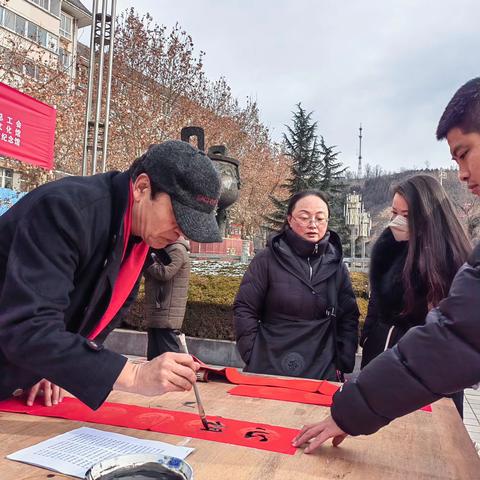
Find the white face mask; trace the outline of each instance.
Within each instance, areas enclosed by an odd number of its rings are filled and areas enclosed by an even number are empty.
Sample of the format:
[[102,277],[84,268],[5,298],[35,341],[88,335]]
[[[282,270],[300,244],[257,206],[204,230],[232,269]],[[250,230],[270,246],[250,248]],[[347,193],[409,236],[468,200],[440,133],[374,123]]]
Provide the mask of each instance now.
[[387,226],[391,229],[393,235],[396,241],[409,241],[409,235],[408,220],[404,217],[400,215],[396,215],[390,222]]

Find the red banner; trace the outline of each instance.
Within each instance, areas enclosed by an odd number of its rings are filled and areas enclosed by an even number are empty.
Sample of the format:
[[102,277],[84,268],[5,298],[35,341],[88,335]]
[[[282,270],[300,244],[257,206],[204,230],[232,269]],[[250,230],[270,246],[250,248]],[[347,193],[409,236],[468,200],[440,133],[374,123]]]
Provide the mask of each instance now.
[[295,429],[254,422],[241,421],[217,416],[208,416],[209,431],[205,430],[198,414],[184,412],[142,407],[126,404],[106,402],[95,412],[82,403],[78,399],[67,397],[60,404],[49,407],[42,406],[39,399],[33,406],[26,406],[24,402],[17,398],[0,402],[0,411],[7,412],[23,413],[38,416],[63,418],[78,421],[117,426],[202,439],[293,455],[297,449],[290,444],[294,438],[300,431]]
[[52,107],[29,96],[5,84],[0,81],[0,154],[9,157],[17,159],[47,169],[53,169],[54,143],[56,116],[56,110]]

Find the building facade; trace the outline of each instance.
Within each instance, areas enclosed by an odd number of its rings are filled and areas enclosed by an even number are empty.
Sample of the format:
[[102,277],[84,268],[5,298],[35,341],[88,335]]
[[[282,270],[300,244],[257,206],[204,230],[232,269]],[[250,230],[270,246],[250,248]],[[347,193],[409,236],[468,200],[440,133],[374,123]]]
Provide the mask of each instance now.
[[[42,82],[42,72],[45,68],[56,69],[67,73],[73,79],[76,72],[76,54],[81,28],[91,25],[92,13],[78,0],[9,0],[5,2],[0,2],[0,47],[1,51],[0,80],[15,88],[20,88],[26,79]],[[4,167],[3,157],[0,157],[0,188],[22,189],[20,173]]]

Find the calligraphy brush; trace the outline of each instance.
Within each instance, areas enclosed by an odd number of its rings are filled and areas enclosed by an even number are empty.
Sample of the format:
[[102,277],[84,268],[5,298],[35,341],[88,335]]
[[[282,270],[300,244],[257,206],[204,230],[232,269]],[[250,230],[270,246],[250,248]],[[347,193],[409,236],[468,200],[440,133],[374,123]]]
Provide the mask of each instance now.
[[[202,401],[201,400],[200,395],[197,384],[194,382],[193,387],[196,399],[199,415],[203,424],[204,428],[208,431],[209,427]],[[185,354],[189,354],[186,342],[185,335],[182,333],[177,333],[180,343],[181,348]]]

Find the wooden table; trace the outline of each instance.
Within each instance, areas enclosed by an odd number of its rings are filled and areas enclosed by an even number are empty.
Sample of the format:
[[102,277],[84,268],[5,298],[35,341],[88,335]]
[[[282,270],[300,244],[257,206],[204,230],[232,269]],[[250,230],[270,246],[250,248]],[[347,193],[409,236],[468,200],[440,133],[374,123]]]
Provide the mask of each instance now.
[[[375,480],[396,479],[401,480],[446,479],[471,480],[480,478],[480,460],[451,400],[443,399],[432,405],[433,413],[419,411],[396,421],[373,436],[349,438],[337,449],[325,444],[317,454],[307,455],[299,451],[293,456],[197,439],[186,440],[181,437],[151,432],[25,415],[0,413],[0,480],[39,480],[71,478],[32,466],[7,460],[5,455],[84,425],[142,438],[165,441],[174,444],[182,443],[197,449],[186,459],[194,469],[195,480],[299,480],[322,479]],[[214,382],[198,385],[208,414],[295,428],[320,420],[328,414],[329,409],[311,405],[231,396],[226,393],[232,385]],[[109,396],[109,401],[193,412],[197,411],[190,403],[195,399],[192,392],[150,398],[115,392]]]

